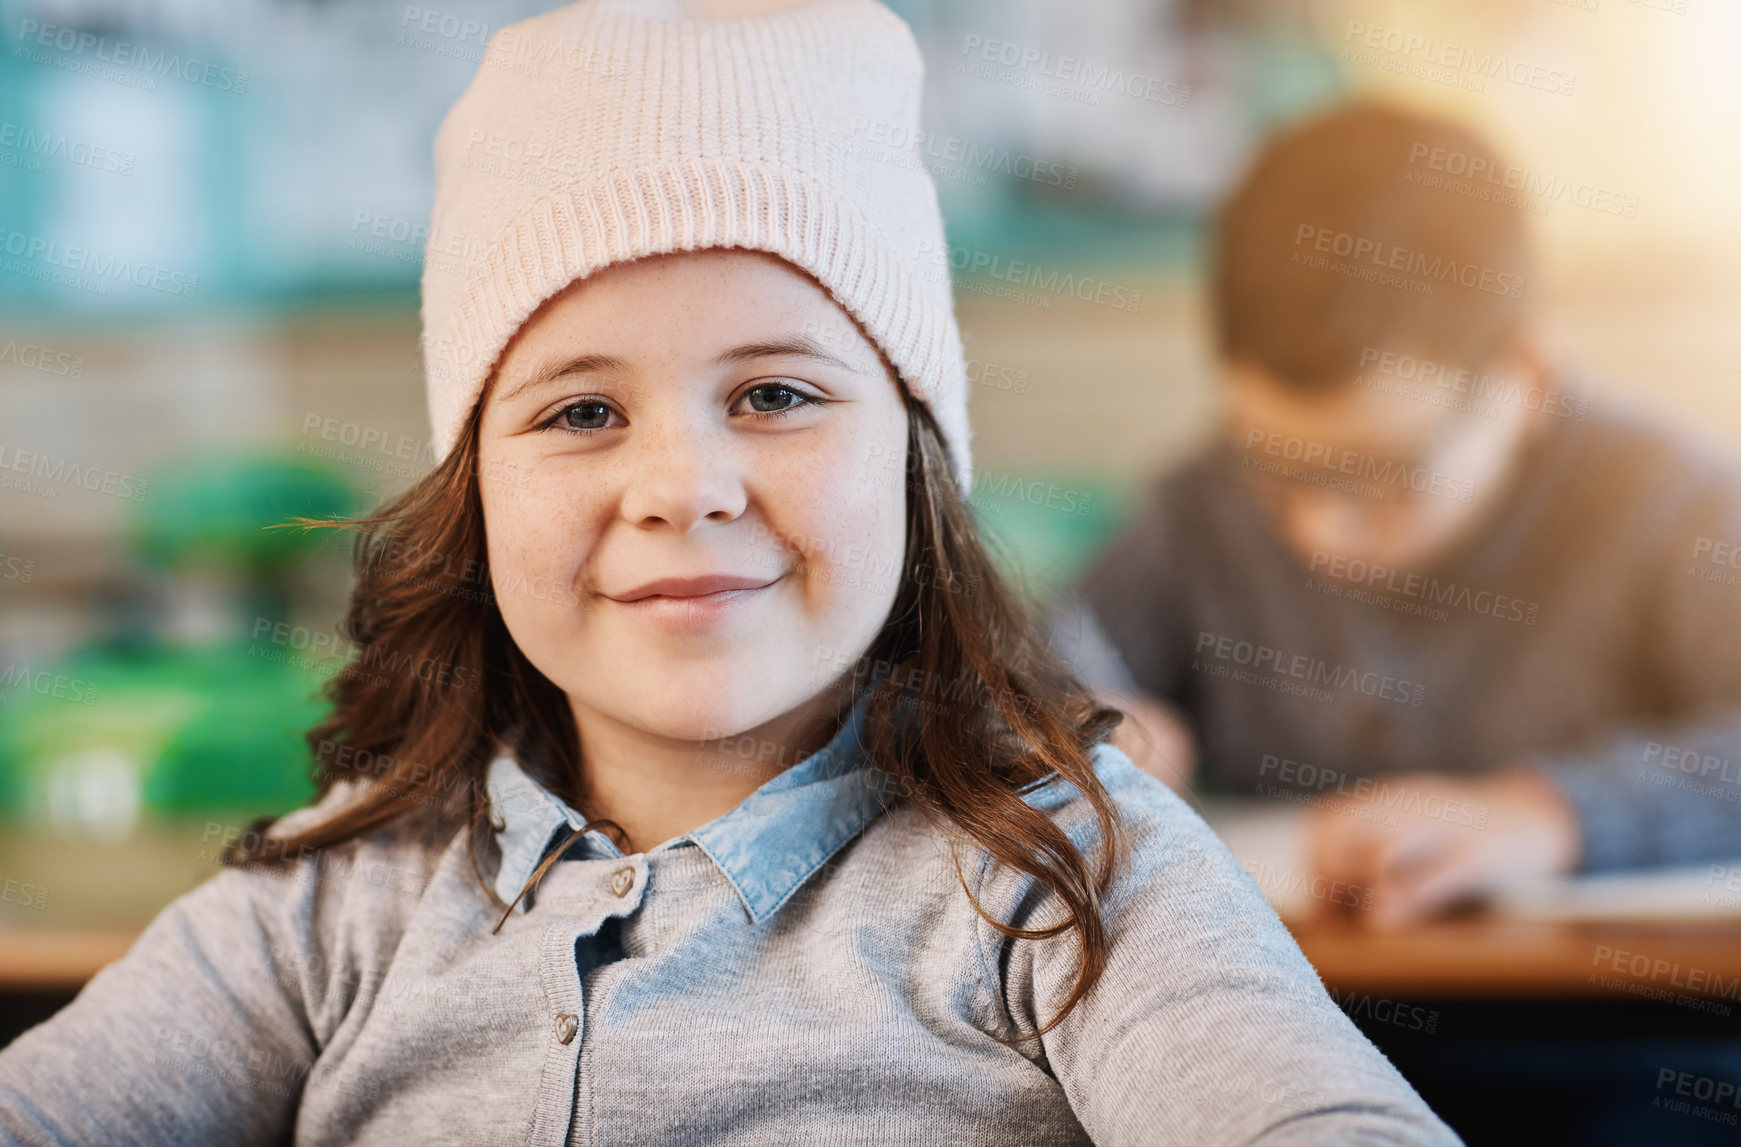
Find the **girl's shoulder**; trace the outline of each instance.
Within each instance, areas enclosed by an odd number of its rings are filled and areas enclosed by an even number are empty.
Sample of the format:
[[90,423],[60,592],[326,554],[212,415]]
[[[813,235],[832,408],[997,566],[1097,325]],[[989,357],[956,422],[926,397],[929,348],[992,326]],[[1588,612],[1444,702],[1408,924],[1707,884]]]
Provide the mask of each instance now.
[[[314,802],[277,819],[263,830],[268,851],[280,851],[282,857],[261,863],[243,863],[228,867],[184,898],[180,908],[217,924],[228,916],[278,927],[305,959],[317,964],[330,960],[336,952],[356,947],[375,948],[394,945],[447,869],[472,871],[465,857],[465,834],[459,825],[419,816],[400,817],[322,846],[290,843],[303,833],[341,814],[362,793],[343,781]],[[245,849],[263,844],[248,831],[242,843]]]
[[[290,846],[277,861],[230,866],[168,907],[151,926],[153,931],[183,934],[200,949],[232,953],[231,965],[253,970],[254,996],[273,989],[285,991],[318,1039],[328,1038],[351,1011],[360,993],[377,984],[402,943],[432,909],[443,918],[458,914],[475,923],[489,919],[489,901],[471,863],[464,829],[402,817],[321,847]],[[336,787],[320,800],[279,819],[266,830],[269,840],[285,840],[342,812],[357,793]]]
[[[1245,932],[1255,923],[1272,921],[1274,913],[1253,879],[1195,809],[1165,784],[1142,770],[1118,747],[1104,741],[1091,749],[1091,762],[1117,817],[1113,876],[1100,902],[1109,919],[1157,917],[1198,930]],[[1101,821],[1091,800],[1072,783],[1058,778],[1026,794],[1025,800],[1059,827],[1093,867],[1105,846]],[[1005,918],[1043,914],[1055,894],[988,855],[981,859],[975,891],[986,907]]]
[[[1136,896],[1149,900],[1176,885],[1212,886],[1249,908],[1268,908],[1250,878],[1199,814],[1165,784],[1138,768],[1121,749],[1103,741],[1090,750],[1090,761],[1115,813],[1118,853],[1108,903]],[[976,894],[1010,906],[1039,894],[1030,876],[998,863],[992,853],[963,833],[935,822],[908,804],[895,805],[866,831],[871,851],[906,871],[935,869],[939,879],[953,885],[959,875]],[[1091,800],[1070,781],[1057,777],[1022,794],[1024,802],[1047,816],[1092,865],[1103,845],[1102,823]]]
[[[1097,777],[1118,814],[1120,832],[1131,851],[1153,855],[1180,848],[1226,851],[1202,817],[1167,785],[1139,768],[1121,749],[1104,740],[1090,750],[1090,759]],[[1077,848],[1091,848],[1099,845],[1099,824],[1093,804],[1079,788],[1062,778],[1056,778],[1025,795],[1026,802],[1043,812],[1068,834]]]
[[[453,819],[411,813],[363,830],[326,846],[289,848],[283,865],[299,875],[328,906],[358,898],[370,901],[372,910],[379,910],[391,901],[409,907],[427,891],[440,868],[464,840],[462,826]],[[316,802],[278,819],[267,832],[281,841],[341,815],[362,793],[343,781]]]

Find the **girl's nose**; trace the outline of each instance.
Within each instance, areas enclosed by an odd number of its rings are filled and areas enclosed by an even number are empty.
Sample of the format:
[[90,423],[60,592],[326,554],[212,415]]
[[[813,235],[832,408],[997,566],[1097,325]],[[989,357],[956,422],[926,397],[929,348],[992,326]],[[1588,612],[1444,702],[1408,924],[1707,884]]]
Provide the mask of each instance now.
[[747,493],[741,471],[726,444],[694,427],[669,427],[648,437],[621,500],[622,517],[636,527],[666,526],[686,534],[702,521],[729,522],[740,516],[747,506]]

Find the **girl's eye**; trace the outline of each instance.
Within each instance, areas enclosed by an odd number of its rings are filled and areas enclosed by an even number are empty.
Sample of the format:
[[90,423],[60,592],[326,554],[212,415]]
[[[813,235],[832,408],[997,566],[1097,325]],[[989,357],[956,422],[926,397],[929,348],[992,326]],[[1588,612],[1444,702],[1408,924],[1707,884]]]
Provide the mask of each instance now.
[[819,405],[817,400],[793,387],[778,383],[759,384],[745,393],[744,398],[748,404],[750,413],[760,415],[780,415],[789,413],[807,405]]
[[[607,401],[597,398],[583,398],[565,404],[540,424],[539,429],[557,429],[575,433],[584,433],[606,429],[622,424],[620,416]],[[741,396],[738,402],[748,408],[743,412],[756,417],[777,417],[789,414],[805,406],[822,405],[822,400],[815,398],[793,386],[782,383],[764,383],[753,387]]]
[[543,428],[555,427],[571,431],[589,431],[607,428],[614,412],[608,404],[598,399],[582,399],[563,406],[543,424]]

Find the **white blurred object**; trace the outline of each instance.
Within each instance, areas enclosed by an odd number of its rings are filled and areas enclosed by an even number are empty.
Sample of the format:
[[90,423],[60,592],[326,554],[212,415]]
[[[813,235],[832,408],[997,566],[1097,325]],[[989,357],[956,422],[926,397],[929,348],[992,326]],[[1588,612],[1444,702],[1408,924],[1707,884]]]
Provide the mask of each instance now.
[[1306,871],[1304,818],[1299,810],[1245,802],[1211,802],[1205,809],[1205,818],[1284,920],[1302,919],[1310,901],[1310,874]]
[[1235,175],[1251,143],[1238,85],[1238,42],[1230,37],[1199,34],[1189,41],[1179,27],[1175,0],[1078,0],[1071,4],[974,0],[958,9],[949,25],[925,30],[928,73],[933,90],[927,97],[927,121],[982,146],[1000,145],[1080,169],[1085,178],[1131,203],[1151,207],[1201,204],[1212,201]]
[[103,747],[84,750],[53,761],[44,772],[43,791],[48,824],[61,833],[92,837],[111,845],[128,839],[138,821],[142,797],[141,769],[136,762],[116,748]]
[[195,568],[184,571],[180,576],[165,579],[164,586],[167,599],[163,612],[163,632],[165,639],[172,643],[193,646],[213,644],[247,628],[249,621],[244,614],[234,577],[215,570]]
[[1741,864],[1740,859],[1726,864],[1707,864],[1531,883],[1505,890],[1494,898],[1491,908],[1498,915],[1511,919],[1562,921],[1731,918],[1741,917],[1741,893],[1725,892],[1714,871],[1727,874]]

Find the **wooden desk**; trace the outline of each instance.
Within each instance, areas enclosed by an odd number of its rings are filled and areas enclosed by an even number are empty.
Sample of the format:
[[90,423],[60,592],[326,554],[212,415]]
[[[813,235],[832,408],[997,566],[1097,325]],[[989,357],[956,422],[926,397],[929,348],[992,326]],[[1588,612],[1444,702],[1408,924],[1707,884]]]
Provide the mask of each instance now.
[[1741,922],[1536,923],[1474,918],[1429,924],[1394,933],[1378,933],[1339,921],[1295,926],[1292,931],[1304,952],[1330,987],[1405,998],[1579,999],[1614,1001],[1674,997],[1741,1007]]
[[138,929],[89,929],[20,927],[0,930],[0,991],[70,992],[78,989],[99,970],[124,954],[138,935]]
[[[1564,924],[1503,922],[1476,918],[1427,925],[1396,933],[1377,933],[1339,922],[1294,926],[1294,935],[1327,984],[1333,988],[1401,998],[1576,999],[1620,1001],[1647,998],[1656,992],[1741,1006],[1741,922]],[[137,928],[20,928],[0,929],[0,990],[73,991],[130,947]]]

